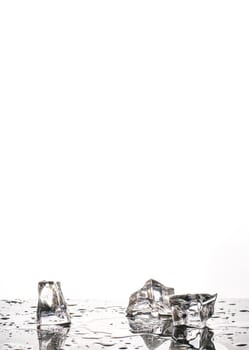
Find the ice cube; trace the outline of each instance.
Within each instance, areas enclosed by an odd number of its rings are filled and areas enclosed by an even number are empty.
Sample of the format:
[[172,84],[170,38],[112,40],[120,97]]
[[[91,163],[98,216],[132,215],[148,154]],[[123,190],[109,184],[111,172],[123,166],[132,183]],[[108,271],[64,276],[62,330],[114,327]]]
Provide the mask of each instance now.
[[212,295],[208,294],[187,294],[183,295],[175,295],[171,297],[169,301],[172,309],[172,314],[174,326],[184,325],[192,327],[198,327],[200,328],[205,327],[207,320],[213,315],[214,311],[214,307],[217,296],[217,294]]
[[51,325],[62,324],[60,325],[70,324],[70,316],[67,310],[67,306],[64,297],[62,293],[61,288],[60,282],[46,281],[42,281],[38,283],[38,292],[39,294],[37,310],[37,321],[39,325]]
[[174,289],[172,288],[166,287],[160,283],[152,279],[149,279],[142,288],[131,295],[129,300],[129,304],[126,311],[128,316],[134,316],[140,314],[150,314],[155,317],[162,315],[171,315],[171,311],[169,303],[169,296],[174,295]]

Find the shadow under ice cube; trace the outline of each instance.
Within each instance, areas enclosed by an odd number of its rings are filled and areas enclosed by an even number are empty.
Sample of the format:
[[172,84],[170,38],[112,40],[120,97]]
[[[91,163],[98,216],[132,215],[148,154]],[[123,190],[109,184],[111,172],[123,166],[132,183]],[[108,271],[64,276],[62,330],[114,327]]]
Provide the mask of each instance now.
[[214,311],[214,307],[217,296],[217,294],[213,295],[207,294],[187,294],[183,295],[175,295],[170,298],[170,303],[172,310],[172,314],[174,326],[183,325],[193,327],[198,327],[200,328],[205,327],[207,320],[213,315]]
[[57,326],[56,327],[42,328],[37,329],[37,333],[39,342],[39,350],[61,350],[63,347],[67,336],[69,332],[69,327]]
[[47,325],[45,326],[52,325],[67,325],[71,323],[69,314],[67,310],[67,306],[64,297],[62,293],[61,288],[60,282],[44,281],[38,283],[38,289],[39,295],[37,311],[37,321],[40,326]]
[[192,348],[190,349],[197,350],[203,349],[208,350],[216,350],[213,342],[213,338],[214,334],[208,327],[202,328],[194,328],[183,326],[177,326],[179,327],[174,327],[172,335],[172,340],[170,350],[182,350]]
[[160,283],[152,279],[149,279],[142,288],[131,295],[129,300],[129,304],[126,311],[128,316],[134,316],[140,314],[150,314],[155,317],[162,315],[171,315],[171,311],[169,303],[169,297],[175,294],[173,288],[166,287]]
[[171,337],[173,328],[173,324],[172,317],[170,316],[161,317],[155,318],[150,315],[146,318],[139,315],[138,315],[134,317],[128,317],[129,326],[132,333],[147,334],[152,334],[164,337]]

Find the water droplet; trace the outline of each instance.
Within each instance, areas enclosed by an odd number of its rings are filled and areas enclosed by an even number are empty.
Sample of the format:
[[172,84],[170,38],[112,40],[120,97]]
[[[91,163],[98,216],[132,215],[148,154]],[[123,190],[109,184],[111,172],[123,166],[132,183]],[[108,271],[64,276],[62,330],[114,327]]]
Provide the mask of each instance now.
[[248,345],[249,344],[241,343],[240,344],[236,344],[236,346],[243,347]]

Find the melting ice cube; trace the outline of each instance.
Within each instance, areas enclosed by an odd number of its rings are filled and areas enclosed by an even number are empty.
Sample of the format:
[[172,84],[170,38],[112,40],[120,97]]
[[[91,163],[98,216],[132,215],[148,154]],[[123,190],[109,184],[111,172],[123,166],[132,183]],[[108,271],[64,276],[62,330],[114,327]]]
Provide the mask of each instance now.
[[217,296],[217,294],[213,295],[207,294],[187,294],[183,295],[177,295],[170,297],[170,304],[172,309],[172,313],[174,326],[184,325],[194,327],[198,327],[200,328],[205,327],[207,320],[213,315],[214,311],[214,307]]
[[128,316],[134,316],[140,314],[150,314],[155,317],[159,315],[171,315],[171,311],[169,303],[169,296],[174,295],[174,289],[166,287],[160,283],[152,279],[149,279],[142,288],[131,295],[129,300],[129,304],[126,311]]
[[39,294],[37,312],[37,321],[39,325],[54,325],[59,324],[61,325],[70,324],[70,316],[67,310],[67,306],[64,297],[62,293],[61,288],[60,282],[47,281],[43,281],[38,283],[38,292]]

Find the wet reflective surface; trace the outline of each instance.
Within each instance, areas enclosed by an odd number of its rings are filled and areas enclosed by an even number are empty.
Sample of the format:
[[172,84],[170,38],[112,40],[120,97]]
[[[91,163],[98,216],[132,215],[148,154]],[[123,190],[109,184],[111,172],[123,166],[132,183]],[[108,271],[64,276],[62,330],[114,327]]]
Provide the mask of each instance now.
[[181,327],[173,327],[169,319],[153,319],[153,325],[150,320],[132,319],[125,318],[126,302],[122,306],[110,302],[68,301],[68,306],[71,316],[71,327],[37,328],[36,319],[36,301],[4,300],[0,302],[0,350],[33,350],[87,349],[102,350],[109,347],[115,350],[148,350],[156,349],[165,350],[204,349],[209,350],[242,349],[249,350],[249,300],[236,299],[217,300],[214,315],[207,323],[208,327],[200,330]]

